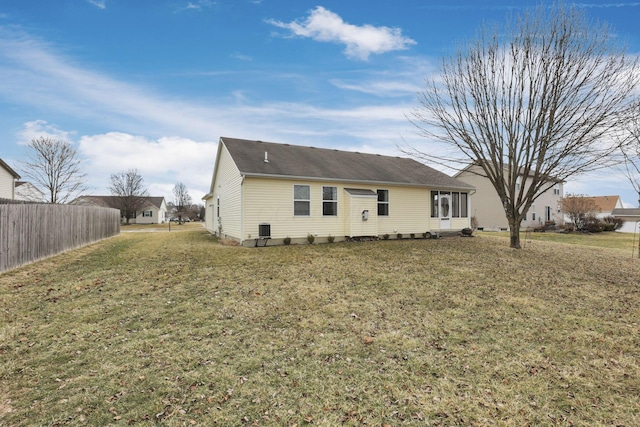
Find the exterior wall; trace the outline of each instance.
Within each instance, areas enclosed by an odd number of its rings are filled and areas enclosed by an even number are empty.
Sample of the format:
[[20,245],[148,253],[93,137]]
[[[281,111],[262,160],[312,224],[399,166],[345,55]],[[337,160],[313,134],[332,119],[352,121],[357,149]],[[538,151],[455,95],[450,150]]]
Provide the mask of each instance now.
[[14,176],[8,171],[4,167],[0,166],[0,198],[10,199],[14,199]]
[[[244,233],[239,240],[249,240],[257,238],[260,223],[268,223],[271,227],[271,237],[278,240],[287,237],[294,239],[304,239],[309,233],[321,238],[331,235],[339,239],[345,236],[381,236],[385,234],[393,235],[400,233],[407,237],[412,233],[416,234],[439,229],[439,221],[437,227],[431,227],[430,208],[430,189],[421,187],[404,187],[349,184],[334,182],[300,181],[259,178],[246,178],[243,183],[243,191]],[[389,191],[389,216],[377,216],[377,198],[352,196],[346,193],[345,187],[373,190],[384,189]],[[293,199],[293,188],[295,184],[311,186],[310,216],[294,216]],[[322,216],[322,186],[335,186],[338,190],[338,216]],[[452,221],[452,230],[459,230],[469,226],[469,218],[457,218]],[[362,221],[361,212],[365,209],[369,211],[369,221]]]
[[152,216],[148,217],[143,216],[142,212],[137,215],[135,219],[130,220],[130,223],[141,224],[160,224],[165,222],[166,218],[166,207],[164,201],[160,209],[154,206],[148,206],[143,209],[143,211],[152,211]]
[[431,231],[430,222],[430,188],[394,187],[379,187],[379,189],[389,189],[389,216],[383,217],[379,217],[379,235],[389,234],[392,235],[400,233],[407,237],[412,233],[419,235],[427,231]]
[[[377,196],[367,196],[351,195],[344,191],[345,209],[345,226],[344,235],[349,237],[360,236],[377,236],[379,228],[377,210]],[[363,221],[363,211],[368,211],[368,219]]]
[[[211,197],[206,200],[206,214],[207,219],[206,224],[207,230],[222,237],[228,237],[240,240],[243,236],[242,223],[242,196],[243,179],[224,144],[220,144],[221,148],[216,159],[216,164],[215,175],[212,182],[216,185],[212,190]],[[220,203],[220,215],[218,215],[218,203]],[[253,232],[254,237],[257,233],[257,226]]]
[[[508,224],[502,203],[495,189],[489,180],[472,172],[472,171],[481,172],[480,167],[474,166],[457,175],[456,178],[476,187],[476,191],[473,196],[473,206],[470,211],[470,215],[476,217],[479,228],[492,230],[497,229],[508,229]],[[521,228],[538,227],[545,224],[546,206],[551,208],[551,220],[559,224],[563,224],[563,215],[559,210],[560,200],[563,196],[563,186],[560,182],[557,187],[546,191],[539,196],[527,213],[526,217],[521,223]],[[531,180],[526,178],[523,185],[528,186]],[[559,194],[555,194],[557,188]]]
[[[554,189],[547,190],[538,197],[522,222],[521,225],[524,228],[533,228],[543,226],[547,220],[546,215],[547,206],[549,207],[551,212],[550,218],[549,220],[554,222],[559,225],[564,224],[564,216],[560,209],[560,199],[562,198],[563,192],[562,184],[560,183],[558,187],[559,189],[559,195],[554,194]],[[535,219],[532,217],[535,211]]]

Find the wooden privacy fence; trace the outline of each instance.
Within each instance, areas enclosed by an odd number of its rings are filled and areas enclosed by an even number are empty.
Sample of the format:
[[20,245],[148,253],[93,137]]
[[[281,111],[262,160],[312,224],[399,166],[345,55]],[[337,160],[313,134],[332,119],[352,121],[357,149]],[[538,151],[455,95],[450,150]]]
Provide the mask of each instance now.
[[120,212],[116,209],[97,207],[70,205],[42,204],[0,204],[0,272],[13,268],[87,244],[119,234],[120,230]]

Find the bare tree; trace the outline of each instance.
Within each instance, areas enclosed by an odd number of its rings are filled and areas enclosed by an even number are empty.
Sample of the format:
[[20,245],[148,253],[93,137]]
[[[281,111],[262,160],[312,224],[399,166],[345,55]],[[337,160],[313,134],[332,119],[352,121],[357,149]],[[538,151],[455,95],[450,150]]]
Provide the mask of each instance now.
[[76,151],[69,142],[42,137],[31,140],[27,147],[27,161],[21,162],[23,175],[28,178],[38,187],[45,190],[50,203],[65,203],[88,189],[85,184],[86,174],[82,172],[79,159]]
[[561,209],[569,218],[574,225],[575,228],[579,230],[583,229],[587,220],[596,216],[600,211],[596,205],[595,200],[592,198],[587,196],[576,194],[567,194],[560,202]]
[[[621,141],[613,136],[618,132],[628,113],[632,94],[638,84],[640,75],[636,60],[626,56],[623,48],[616,45],[607,26],[589,22],[577,8],[559,5],[548,8],[542,6],[508,21],[504,28],[482,28],[476,40],[461,48],[455,56],[443,60],[441,74],[427,80],[425,88],[419,95],[420,106],[413,110],[409,120],[419,128],[419,134],[428,138],[432,143],[427,150],[408,145],[403,150],[416,157],[451,167],[461,168],[471,163],[478,164],[495,189],[503,205],[510,230],[510,247],[520,248],[520,224],[526,213],[540,194],[572,176],[611,165],[612,155],[620,149]],[[520,175],[530,178],[530,186],[517,186]]]
[[136,169],[130,169],[127,171],[111,175],[109,188],[112,195],[118,197],[118,207],[121,211],[121,215],[126,218],[126,223],[129,224],[130,219],[136,217],[138,212],[147,204],[148,191],[144,185],[143,179]]
[[174,186],[173,190],[174,200],[174,204],[178,218],[179,223],[183,223],[183,217],[191,207],[192,200],[187,188],[184,183],[179,182]]

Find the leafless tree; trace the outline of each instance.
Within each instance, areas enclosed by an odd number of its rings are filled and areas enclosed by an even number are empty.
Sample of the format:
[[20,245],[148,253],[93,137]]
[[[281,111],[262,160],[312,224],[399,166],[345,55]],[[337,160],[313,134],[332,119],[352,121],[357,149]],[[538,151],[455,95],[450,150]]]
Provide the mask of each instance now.
[[[617,45],[607,26],[588,21],[578,9],[560,4],[552,7],[540,7],[510,19],[504,27],[482,27],[476,40],[460,48],[455,56],[444,58],[440,74],[427,80],[425,88],[419,94],[420,105],[413,110],[409,118],[417,126],[419,133],[432,143],[426,148],[407,144],[403,151],[419,158],[457,169],[476,162],[491,182],[502,202],[510,230],[510,247],[520,248],[520,223],[538,196],[556,184],[578,174],[610,166],[612,157],[620,148],[621,140],[615,137],[628,113],[634,88],[638,86],[640,73],[636,59],[627,56],[623,47]],[[530,185],[517,186],[519,175],[531,178]]]
[[191,207],[192,200],[187,188],[185,184],[181,182],[174,185],[173,191],[174,199],[174,204],[178,218],[179,223],[183,223],[183,217]]
[[600,211],[596,205],[595,200],[592,198],[584,195],[576,194],[567,194],[560,202],[561,210],[567,215],[577,230],[583,229],[587,220],[596,216]]
[[109,188],[112,195],[117,197],[119,201],[118,206],[121,211],[121,215],[126,218],[126,223],[129,224],[130,219],[137,216],[138,211],[142,210],[147,203],[148,192],[144,184],[142,176],[138,173],[137,169],[130,169],[127,171],[111,175]]
[[31,140],[27,146],[26,161],[21,162],[23,175],[29,179],[38,187],[45,190],[45,194],[48,194],[48,200],[52,203],[65,203],[88,189],[85,184],[86,174],[82,172],[79,159],[76,151],[69,142],[42,137]]

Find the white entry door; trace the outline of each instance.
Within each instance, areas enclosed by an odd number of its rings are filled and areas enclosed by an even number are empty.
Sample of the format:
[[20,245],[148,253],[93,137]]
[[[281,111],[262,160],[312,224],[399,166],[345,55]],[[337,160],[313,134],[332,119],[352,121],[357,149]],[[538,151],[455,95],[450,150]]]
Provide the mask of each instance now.
[[448,194],[440,194],[440,229],[447,230],[451,228],[451,196]]

